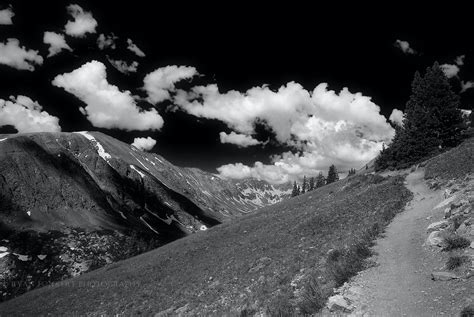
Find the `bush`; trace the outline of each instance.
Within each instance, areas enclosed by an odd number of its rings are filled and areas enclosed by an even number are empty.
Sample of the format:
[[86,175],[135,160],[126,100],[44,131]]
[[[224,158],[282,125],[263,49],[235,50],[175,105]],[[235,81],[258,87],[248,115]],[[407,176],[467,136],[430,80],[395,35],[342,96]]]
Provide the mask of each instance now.
[[296,315],[295,310],[295,309],[291,303],[290,298],[291,300],[291,296],[289,293],[285,292],[286,293],[280,293],[277,297],[273,298],[269,305],[266,307],[266,311],[267,315],[271,316],[280,317],[292,316]]
[[446,245],[443,250],[444,251],[448,251],[456,249],[467,248],[470,244],[471,243],[469,239],[465,238],[465,237],[454,234],[453,235],[447,236],[444,241]]
[[472,304],[471,304],[463,308],[460,314],[460,317],[474,317],[474,305]]
[[320,311],[324,307],[326,303],[326,299],[329,295],[329,291],[325,291],[325,289],[322,284],[318,281],[316,276],[311,276],[304,286],[302,294],[302,300],[299,304],[299,308],[301,312],[305,315],[311,315],[316,313]]
[[447,269],[449,270],[453,270],[461,266],[469,261],[469,257],[465,256],[451,256],[448,260],[446,264]]

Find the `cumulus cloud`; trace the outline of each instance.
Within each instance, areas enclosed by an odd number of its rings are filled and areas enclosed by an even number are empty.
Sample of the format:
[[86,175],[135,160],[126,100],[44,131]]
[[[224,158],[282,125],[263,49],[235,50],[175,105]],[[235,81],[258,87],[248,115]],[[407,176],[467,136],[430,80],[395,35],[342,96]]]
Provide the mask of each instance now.
[[135,138],[132,144],[131,145],[143,151],[148,151],[152,149],[156,144],[156,140],[150,137],[146,137],[148,138]]
[[19,40],[14,38],[9,38],[6,43],[0,43],[0,64],[3,64],[21,70],[35,71],[35,65],[42,65],[43,61],[43,57],[35,50],[29,50],[24,47],[20,46]]
[[54,56],[55,55],[59,53],[63,50],[67,50],[72,51],[71,47],[67,44],[63,35],[53,32],[44,32],[43,42],[46,44],[50,45],[48,57]]
[[88,33],[96,33],[96,28],[98,24],[97,22],[93,17],[91,13],[83,10],[83,8],[76,4],[70,4],[67,8],[68,13],[73,19],[73,21],[68,21],[65,27],[65,33],[71,36],[76,37],[84,37]]
[[155,109],[144,111],[140,109],[129,91],[120,91],[118,87],[110,84],[107,81],[105,65],[97,61],[92,61],[71,72],[56,76],[51,84],[64,89],[78,98],[87,105],[81,111],[95,127],[106,128],[116,128],[128,130],[159,130],[163,124],[163,119]]
[[468,82],[461,81],[461,93],[462,93],[468,90],[469,89],[474,88],[474,82],[472,81],[466,81]]
[[138,69],[139,63],[135,61],[134,61],[130,64],[129,64],[125,61],[119,60],[115,60],[108,58],[108,60],[112,66],[120,72],[124,74],[128,74],[132,72],[137,72],[137,67]]
[[398,125],[401,126],[403,125],[404,114],[401,110],[395,109],[393,109],[391,114],[389,118],[389,120],[393,123]]
[[460,69],[457,65],[451,64],[442,64],[444,65],[440,65],[440,67],[441,69],[448,78],[452,78],[457,76],[460,70]]
[[146,56],[144,52],[135,44],[133,42],[131,39],[127,39],[128,49],[134,53],[139,57],[144,57]]
[[9,8],[8,8],[0,10],[0,25],[9,25],[13,24],[12,19],[14,16],[15,15],[11,7]]
[[19,133],[40,132],[57,132],[61,131],[61,127],[59,125],[59,120],[57,117],[53,116],[42,110],[42,106],[28,97],[19,95],[15,98],[14,96],[10,96],[10,100],[6,100],[0,99],[0,126],[9,125],[14,126]]
[[222,166],[218,171],[227,178],[233,175],[249,175],[275,183],[285,182],[303,175],[312,175],[320,171],[326,171],[331,164],[335,164],[341,171],[351,168],[361,166],[378,154],[383,144],[389,142],[394,135],[394,131],[384,116],[380,114],[380,107],[373,103],[370,98],[359,93],[351,93],[346,87],[338,93],[328,89],[327,84],[323,83],[315,87],[313,91],[307,91],[299,83],[291,82],[274,91],[266,86],[252,88],[245,92],[231,91],[220,93],[217,85],[197,86],[187,92],[178,89],[174,102],[182,110],[197,117],[220,120],[236,132],[249,136],[255,133],[255,123],[262,123],[275,133],[276,141],[297,148],[297,154],[289,152],[273,157],[271,165],[256,162],[254,166],[245,166],[239,163]]
[[394,46],[398,48],[404,53],[408,55],[413,55],[417,53],[412,47],[411,49],[409,42],[397,39],[394,44]]
[[247,147],[260,144],[262,143],[251,136],[243,134],[238,134],[232,131],[230,134],[228,134],[224,132],[220,132],[220,135],[219,133],[221,143],[228,143],[237,145],[240,147]]
[[156,69],[156,70],[146,75],[144,79],[144,89],[148,95],[148,101],[155,104],[171,98],[170,91],[175,91],[175,84],[180,81],[186,79],[190,79],[198,74],[197,70],[193,67],[172,65]]
[[459,66],[463,66],[464,64],[465,55],[461,55],[457,57],[456,56],[455,63]]
[[116,47],[115,41],[119,38],[113,34],[115,33],[112,33],[108,35],[102,34],[100,34],[97,40],[97,44],[99,49],[102,50],[110,48],[111,49],[115,49]]

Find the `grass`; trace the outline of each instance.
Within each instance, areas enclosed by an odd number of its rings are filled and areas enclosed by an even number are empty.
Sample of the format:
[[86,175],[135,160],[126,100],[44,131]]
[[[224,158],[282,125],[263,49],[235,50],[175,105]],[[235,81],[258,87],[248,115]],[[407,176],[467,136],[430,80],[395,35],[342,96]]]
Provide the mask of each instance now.
[[470,258],[467,256],[450,256],[446,263],[446,268],[449,270],[453,270],[463,265],[463,264],[468,262]]
[[[141,313],[157,313],[173,307],[178,308],[186,306],[186,314],[217,315],[230,311],[236,307],[269,310],[283,313],[293,309],[305,310],[298,306],[306,296],[307,311],[317,310],[331,293],[332,288],[346,280],[363,267],[364,258],[370,255],[370,245],[377,234],[381,233],[393,216],[402,210],[411,198],[411,193],[403,186],[403,177],[375,178],[371,175],[358,175],[326,186],[223,224],[173,242],[152,251],[118,263],[112,271],[105,267],[58,285],[33,291],[0,305],[0,310],[7,315],[14,312],[18,314],[35,315],[48,313],[60,315],[98,313],[134,315]],[[335,258],[328,261],[328,252],[331,248],[340,254]],[[301,299],[292,289],[294,280],[298,289],[303,289]],[[296,276],[303,276],[297,282]]]
[[434,178],[439,178],[447,180],[455,178],[462,178],[469,174],[474,173],[474,137],[465,141],[459,146],[433,158],[427,163],[426,168],[425,178],[429,179]]
[[466,248],[471,244],[470,240],[462,236],[456,234],[452,234],[444,238],[445,246],[442,251],[448,251],[458,249]]

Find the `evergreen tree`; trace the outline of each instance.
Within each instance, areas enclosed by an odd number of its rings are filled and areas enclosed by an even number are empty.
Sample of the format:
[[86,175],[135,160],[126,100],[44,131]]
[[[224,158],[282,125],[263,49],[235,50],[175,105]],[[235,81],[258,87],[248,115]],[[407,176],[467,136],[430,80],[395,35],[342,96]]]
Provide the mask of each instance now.
[[328,171],[328,175],[326,180],[326,184],[329,184],[334,182],[338,180],[339,180],[339,178],[337,170],[334,164],[330,166]]
[[356,170],[353,168],[351,168],[350,170],[349,168],[348,177],[351,176],[355,175],[356,174]]
[[315,178],[313,177],[311,177],[309,181],[309,191],[311,191],[315,189]]
[[295,181],[293,185],[293,188],[292,192],[291,197],[295,197],[295,196],[299,195],[299,191],[296,181]]
[[326,180],[322,173],[323,172],[320,172],[317,177],[316,180],[316,188],[318,188],[324,186],[326,184]]
[[383,149],[375,163],[376,170],[388,168],[404,168],[423,159],[440,150],[458,145],[461,141],[461,132],[465,128],[459,107],[460,103],[459,96],[453,92],[447,78],[437,62],[431,67],[427,68],[425,75],[421,77],[420,72],[416,72],[412,83],[412,93],[406,106],[403,126],[395,126],[395,136],[387,149]]
[[302,186],[301,193],[304,194],[307,190],[307,183],[306,176],[304,176]]

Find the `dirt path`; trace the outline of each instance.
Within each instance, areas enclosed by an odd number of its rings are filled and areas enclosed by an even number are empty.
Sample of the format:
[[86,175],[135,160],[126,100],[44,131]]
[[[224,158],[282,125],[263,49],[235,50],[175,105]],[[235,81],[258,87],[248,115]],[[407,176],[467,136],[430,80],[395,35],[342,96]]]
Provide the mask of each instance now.
[[432,192],[423,182],[424,170],[419,170],[408,175],[406,179],[406,186],[415,194],[412,202],[407,206],[405,211],[397,216],[387,228],[385,236],[378,240],[374,249],[377,254],[374,258],[378,265],[360,273],[344,288],[343,295],[349,299],[356,308],[351,315],[358,316],[458,316],[463,306],[464,294],[469,292],[460,280],[446,281],[431,281],[430,272],[443,269],[444,261],[438,252],[423,246],[426,236],[426,228],[429,224],[442,218],[442,210],[432,209],[443,200],[441,191]]

